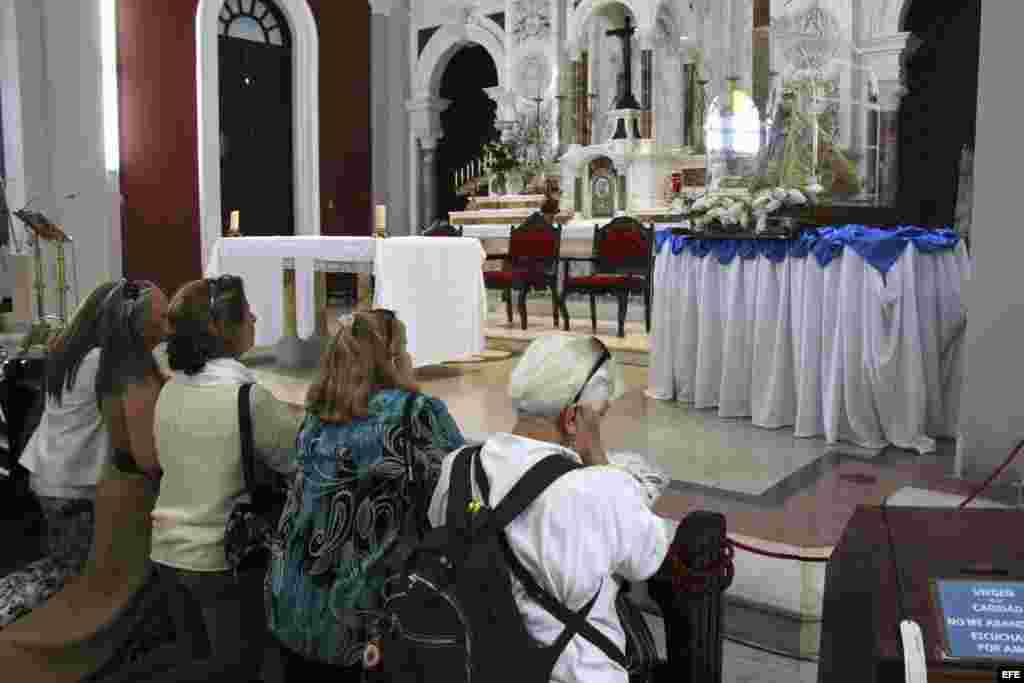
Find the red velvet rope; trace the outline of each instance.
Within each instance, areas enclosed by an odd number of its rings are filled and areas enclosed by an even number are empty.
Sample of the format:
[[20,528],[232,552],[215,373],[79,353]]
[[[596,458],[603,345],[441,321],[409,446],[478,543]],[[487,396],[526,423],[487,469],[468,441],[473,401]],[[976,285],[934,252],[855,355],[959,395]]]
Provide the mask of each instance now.
[[[830,557],[812,557],[793,554],[767,551],[751,546],[727,537],[724,543],[720,560],[704,570],[694,572],[680,559],[677,552],[673,552],[671,561],[673,586],[677,591],[694,593],[705,592],[708,588],[708,583],[713,579],[721,579],[718,589],[723,591],[732,581],[734,574],[734,566],[733,562],[734,548],[738,548],[754,554],[766,557],[804,562],[827,562]],[[975,490],[959,505],[957,509],[963,509],[987,488],[1010,464],[1019,454],[1024,445],[1023,438],[1011,452],[1008,458]]]
[[990,475],[986,481],[966,498],[958,507],[958,509],[963,509],[981,493],[988,488],[992,481],[994,481],[1016,457],[1024,444],[1024,440],[1021,440],[1011,452],[1007,459]]
[[785,553],[774,552],[763,550],[753,547],[732,539],[728,539],[728,543],[734,546],[754,554],[780,559],[785,559],[806,562],[827,562],[830,557],[811,557]]

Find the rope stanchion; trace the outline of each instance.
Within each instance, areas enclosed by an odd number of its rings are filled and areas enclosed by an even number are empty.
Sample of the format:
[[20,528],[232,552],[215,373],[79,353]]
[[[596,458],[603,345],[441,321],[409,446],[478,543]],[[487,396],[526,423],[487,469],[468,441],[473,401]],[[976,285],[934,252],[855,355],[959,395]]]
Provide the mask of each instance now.
[[774,552],[764,550],[742,543],[731,538],[727,538],[729,545],[746,551],[750,553],[777,559],[785,559],[806,562],[827,562],[830,557],[814,557],[802,556],[794,554]]
[[957,508],[962,510],[980,494],[987,489],[990,484],[1002,473],[1017,456],[1024,445],[1024,439],[1022,439],[1011,452],[1007,459],[987,478],[985,482],[967,497]]

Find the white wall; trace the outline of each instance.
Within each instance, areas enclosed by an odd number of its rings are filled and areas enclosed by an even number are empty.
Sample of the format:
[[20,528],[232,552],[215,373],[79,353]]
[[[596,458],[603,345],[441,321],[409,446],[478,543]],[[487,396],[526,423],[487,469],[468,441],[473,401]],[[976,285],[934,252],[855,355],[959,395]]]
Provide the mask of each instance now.
[[[3,69],[5,107],[19,118],[11,128],[5,116],[5,132],[9,173],[22,175],[12,180],[11,197],[13,206],[18,209],[29,198],[35,199],[31,205],[62,225],[74,239],[80,294],[83,298],[96,284],[122,275],[118,205],[105,169],[102,120],[101,37],[98,0],[35,0],[31,2],[0,1],[0,33],[3,39]],[[47,314],[56,313],[52,289]],[[71,200],[65,196],[75,193],[79,196]],[[74,305],[74,291],[68,304]],[[9,63],[7,55],[17,57]],[[46,250],[52,262],[52,250]]]
[[464,7],[478,8],[482,14],[487,15],[506,11],[506,0],[480,0],[473,2],[462,0],[412,0],[412,19],[415,29],[428,28],[455,21],[458,11]]
[[[1020,27],[1024,25],[1024,3],[1019,0],[986,0],[982,6],[978,109],[975,166],[974,213],[972,226],[973,279],[966,293],[968,315],[967,340],[967,374],[961,413],[961,448],[965,476],[972,478],[984,477],[1003,461],[1014,442],[1024,436],[1024,375],[1021,350],[1024,345],[1024,297],[1022,291],[1024,239],[1019,198],[1021,194],[1020,163],[1024,156],[1024,137],[1020,133],[1020,94],[1024,87],[1024,73],[1020,68]],[[1016,463],[1017,476],[1024,472],[1024,463]]]

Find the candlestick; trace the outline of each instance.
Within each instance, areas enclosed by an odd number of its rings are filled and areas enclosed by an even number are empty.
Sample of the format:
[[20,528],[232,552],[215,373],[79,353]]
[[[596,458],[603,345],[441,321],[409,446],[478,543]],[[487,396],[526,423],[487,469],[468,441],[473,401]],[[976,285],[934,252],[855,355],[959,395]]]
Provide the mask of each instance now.
[[386,205],[380,204],[375,207],[375,232],[378,237],[384,237],[386,234]]

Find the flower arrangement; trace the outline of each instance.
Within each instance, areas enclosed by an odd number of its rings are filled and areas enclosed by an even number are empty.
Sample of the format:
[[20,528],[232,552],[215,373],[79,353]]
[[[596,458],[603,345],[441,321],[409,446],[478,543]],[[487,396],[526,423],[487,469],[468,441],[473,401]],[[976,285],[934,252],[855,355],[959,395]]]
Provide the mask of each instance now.
[[514,150],[511,145],[499,141],[485,144],[483,148],[484,162],[484,172],[490,175],[502,175],[510,172],[514,170],[518,167],[518,161]]
[[544,175],[557,158],[554,140],[556,128],[556,120],[549,105],[537,107],[535,112],[521,113],[504,140],[486,144],[483,149],[485,173],[504,179],[511,174],[522,174],[524,183],[536,176]]
[[751,200],[749,194],[712,193],[699,197],[684,209],[685,214],[695,229],[702,230],[712,227],[719,227],[723,232],[736,233],[749,230],[752,223],[756,223],[757,232],[764,231],[767,217],[786,207],[802,206],[810,203],[804,192],[798,189],[777,188],[760,190]]
[[[772,189],[764,189],[757,193],[751,203],[751,207],[754,213],[759,219],[775,213],[783,208],[804,206],[809,203],[807,195],[799,189],[787,189],[779,187]],[[759,229],[762,229],[763,221],[759,221]]]
[[749,227],[752,215],[751,206],[748,200],[742,196],[735,196],[723,193],[706,194],[695,200],[688,209],[687,215],[693,227],[701,231],[710,226],[720,226],[726,232],[740,232],[745,230]]

